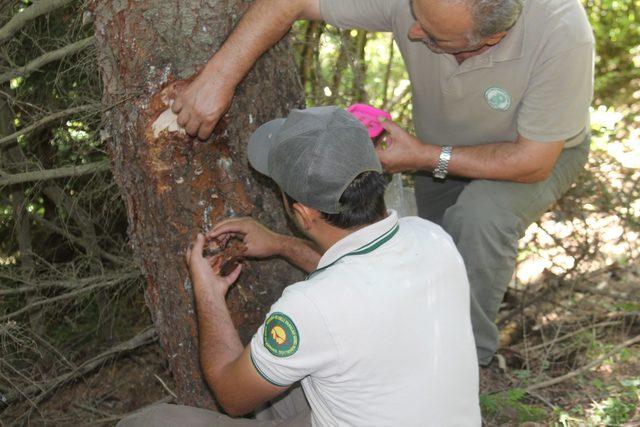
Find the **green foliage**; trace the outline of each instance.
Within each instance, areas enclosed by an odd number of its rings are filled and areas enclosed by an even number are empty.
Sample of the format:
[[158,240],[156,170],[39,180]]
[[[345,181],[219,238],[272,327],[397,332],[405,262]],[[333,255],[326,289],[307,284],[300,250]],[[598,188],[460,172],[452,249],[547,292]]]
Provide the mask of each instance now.
[[590,383],[600,394],[600,400],[591,399],[591,407],[587,409],[579,405],[574,406],[568,410],[557,410],[556,413],[558,424],[564,427],[588,425],[609,426],[621,426],[628,422],[635,413],[639,403],[638,388],[640,384],[640,378],[633,378],[622,380],[618,382],[606,382],[596,377]]
[[593,28],[596,41],[596,62],[595,101],[596,105],[602,104],[619,106],[632,103],[634,93],[640,89],[640,0],[584,0],[583,2],[590,22]]
[[637,401],[631,401],[632,397],[631,392],[627,391],[621,396],[616,396],[610,397],[595,405],[595,409],[591,419],[595,424],[610,426],[620,426],[627,422],[634,413],[637,405]]
[[298,66],[305,89],[308,106],[336,104],[344,107],[359,102],[364,102],[390,111],[395,120],[410,128],[411,104],[411,95],[408,77],[401,55],[390,33],[372,33],[360,30],[342,31],[325,24],[316,25],[298,21],[293,28],[294,44],[298,52]]
[[480,404],[483,417],[488,418],[496,418],[501,419],[505,417],[513,421],[520,422],[535,422],[545,420],[546,414],[544,410],[533,405],[523,402],[526,392],[522,389],[515,388],[496,394],[480,394]]

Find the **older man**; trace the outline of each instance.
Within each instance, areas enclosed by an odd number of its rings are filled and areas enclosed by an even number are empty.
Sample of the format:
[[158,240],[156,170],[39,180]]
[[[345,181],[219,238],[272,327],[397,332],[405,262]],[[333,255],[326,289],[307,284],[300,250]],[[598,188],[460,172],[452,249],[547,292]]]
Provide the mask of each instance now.
[[494,319],[514,270],[518,241],[526,228],[568,189],[585,164],[588,152],[589,107],[593,86],[593,35],[579,0],[364,0],[257,0],[219,51],[210,60],[198,78],[181,94],[172,107],[189,134],[206,139],[230,103],[236,86],[258,57],[285,34],[295,19],[323,19],[338,27],[393,32],[406,64],[413,90],[413,117],[417,136],[410,135],[391,122],[385,124],[393,142],[391,148],[377,153],[387,172],[416,171],[416,193],[419,215],[442,225],[453,237],[465,261],[471,286],[471,313],[479,361],[484,365],[490,363],[497,348],[498,334]]

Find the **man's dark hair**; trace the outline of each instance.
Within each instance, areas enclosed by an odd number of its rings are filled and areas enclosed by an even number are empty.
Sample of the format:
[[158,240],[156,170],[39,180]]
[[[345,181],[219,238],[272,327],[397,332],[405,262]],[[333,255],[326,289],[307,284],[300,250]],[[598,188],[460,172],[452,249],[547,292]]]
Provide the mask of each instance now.
[[[374,171],[368,171],[357,176],[344,191],[339,201],[343,209],[341,213],[335,214],[321,213],[322,218],[332,225],[344,229],[349,229],[373,223],[383,219],[386,215],[386,208],[384,200],[384,195],[386,184],[386,180],[382,174]],[[289,205],[292,206],[296,201],[286,194]]]

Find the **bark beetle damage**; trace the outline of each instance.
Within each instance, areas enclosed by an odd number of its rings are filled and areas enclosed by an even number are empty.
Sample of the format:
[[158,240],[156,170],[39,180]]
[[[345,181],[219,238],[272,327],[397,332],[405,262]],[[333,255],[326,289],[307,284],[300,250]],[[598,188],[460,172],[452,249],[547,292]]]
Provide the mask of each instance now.
[[235,239],[225,242],[214,238],[206,240],[208,245],[203,252],[203,255],[213,257],[210,261],[214,271],[219,271],[221,276],[227,276],[233,272],[241,261],[244,259],[244,254],[247,249],[243,242]]
[[[158,179],[157,185],[158,195],[171,189],[171,185],[163,179],[167,177],[174,168],[173,163],[181,158],[172,156],[171,146],[191,144],[192,140],[177,123],[177,116],[171,111],[170,107],[176,94],[176,89],[179,85],[188,84],[195,76],[195,75],[184,81],[176,82],[169,82],[152,96],[147,111],[141,118],[146,123],[144,127],[144,140],[148,146],[148,155],[143,160]],[[177,176],[176,183],[180,183],[179,179],[185,179]]]

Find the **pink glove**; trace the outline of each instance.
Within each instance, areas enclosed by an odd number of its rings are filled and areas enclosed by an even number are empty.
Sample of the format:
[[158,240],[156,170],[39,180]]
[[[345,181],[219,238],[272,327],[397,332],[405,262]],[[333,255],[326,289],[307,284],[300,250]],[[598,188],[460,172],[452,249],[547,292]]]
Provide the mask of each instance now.
[[379,118],[383,117],[388,120],[392,120],[391,115],[387,112],[366,104],[353,104],[345,110],[355,116],[358,120],[366,126],[369,132],[369,135],[372,139],[380,135],[384,130],[380,123]]

